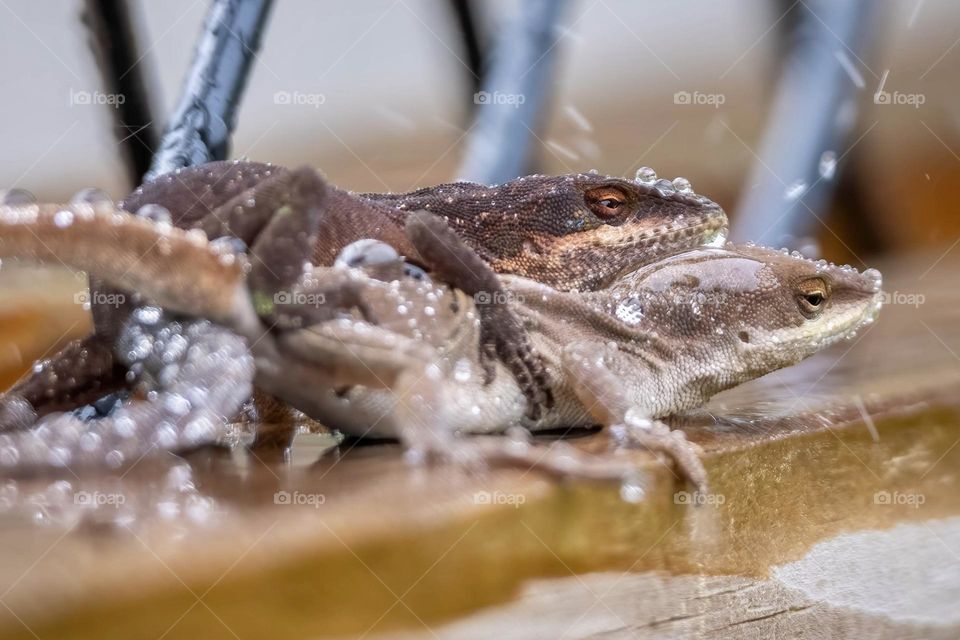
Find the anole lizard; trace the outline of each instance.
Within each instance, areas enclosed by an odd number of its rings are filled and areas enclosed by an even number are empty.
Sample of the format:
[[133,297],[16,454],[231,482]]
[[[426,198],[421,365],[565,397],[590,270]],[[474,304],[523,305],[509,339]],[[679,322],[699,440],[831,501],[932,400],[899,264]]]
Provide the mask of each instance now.
[[[206,322],[205,368],[188,364],[196,379],[187,384],[163,363],[170,337],[158,348],[149,317],[132,317],[122,357],[149,373],[159,395],[149,406],[153,423],[134,420],[129,408],[85,428],[96,435],[82,447],[80,429],[67,415],[47,417],[41,425],[45,438],[22,432],[0,437],[0,464],[12,470],[48,464],[52,456],[64,464],[101,463],[109,454],[124,461],[155,448],[181,447],[222,438],[224,426],[209,416],[229,413],[253,381],[310,415],[348,433],[398,436],[413,451],[475,461],[502,459],[570,472],[553,458],[500,442],[477,444],[457,437],[456,432],[498,432],[518,424],[533,429],[596,424],[609,425],[627,441],[669,454],[686,477],[703,489],[707,480],[695,448],[656,419],[697,406],[719,391],[796,362],[856,332],[875,318],[881,303],[880,274],[872,269],[862,272],[755,246],[696,249],[637,269],[596,292],[561,292],[515,275],[500,278],[556,383],[556,404],[535,422],[525,415],[524,395],[512,377],[499,374],[489,386],[481,379],[479,314],[474,299],[442,284],[404,274],[398,254],[385,244],[367,243],[352,259],[363,268],[316,267],[286,284],[296,302],[287,311],[284,331],[264,333],[263,317],[256,314],[242,253],[224,261],[221,247],[208,248],[202,236],[164,229],[111,210],[77,209],[74,223],[64,229],[55,225],[56,208],[0,209],[0,255],[45,260],[56,258],[149,297],[165,308],[207,318],[231,330],[219,332]],[[448,251],[460,251],[458,236],[430,214],[414,214],[407,223],[414,241],[422,233],[434,234]],[[227,361],[237,363],[228,372],[234,384],[209,385],[211,372]],[[96,252],[112,235],[126,238],[113,256]],[[246,340],[254,358],[237,358],[237,335]],[[325,301],[327,293],[351,292],[352,300]],[[197,387],[211,390],[205,397],[183,395]],[[349,318],[341,314],[345,307],[356,309]],[[163,440],[156,434],[156,424],[164,426]],[[154,247],[162,239],[164,255]]]

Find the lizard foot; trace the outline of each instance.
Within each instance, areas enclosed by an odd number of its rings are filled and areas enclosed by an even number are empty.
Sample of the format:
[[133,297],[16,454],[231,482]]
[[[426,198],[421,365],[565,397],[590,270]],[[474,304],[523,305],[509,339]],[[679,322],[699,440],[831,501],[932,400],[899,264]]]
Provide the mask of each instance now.
[[652,452],[664,454],[672,460],[683,479],[687,480],[701,493],[707,493],[707,473],[700,456],[703,452],[699,445],[688,441],[682,431],[672,430],[663,422],[632,416],[629,411],[622,423],[611,425],[610,432],[615,440],[629,447],[642,447]]
[[560,441],[541,446],[531,443],[529,431],[521,427],[514,427],[505,435],[466,437],[453,437],[444,441],[441,446],[413,447],[406,450],[405,457],[409,463],[418,465],[426,463],[449,464],[476,474],[495,468],[504,468],[538,472],[557,478],[621,483],[638,475],[635,466],[626,461],[611,461],[608,456],[594,456],[578,450],[570,444]]
[[477,304],[481,319],[481,362],[484,372],[486,385],[493,381],[496,359],[502,361],[514,376],[528,402],[527,417],[532,420],[537,420],[554,405],[554,398],[551,387],[551,380],[540,354],[536,352],[520,319],[504,304]]
[[490,466],[517,468],[527,471],[532,470],[562,479],[573,479],[608,482],[623,482],[630,478],[636,477],[637,471],[635,465],[625,460],[611,460],[609,456],[596,456],[579,450],[569,443],[560,441],[539,445],[533,443],[527,430],[520,427],[514,427],[503,436],[477,437],[477,447],[481,450],[483,459]]
[[637,406],[626,385],[607,367],[606,358],[609,354],[604,345],[585,343],[572,343],[564,348],[562,362],[565,372],[575,384],[574,390],[583,405],[598,423],[609,427],[613,436],[628,445],[643,447],[653,452],[666,454],[675,464],[683,478],[690,481],[700,491],[705,493],[707,489],[707,473],[700,458],[701,450],[697,445],[689,442],[681,431],[671,431],[666,424],[650,418],[648,412]]

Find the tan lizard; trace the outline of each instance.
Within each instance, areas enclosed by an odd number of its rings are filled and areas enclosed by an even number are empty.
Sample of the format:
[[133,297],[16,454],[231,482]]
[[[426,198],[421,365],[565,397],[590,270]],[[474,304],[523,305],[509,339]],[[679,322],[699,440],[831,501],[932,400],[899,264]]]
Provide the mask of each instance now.
[[[563,293],[519,276],[500,277],[556,383],[557,404],[535,422],[525,415],[524,394],[512,377],[500,374],[487,386],[481,376],[478,301],[455,289],[405,274],[398,255],[383,243],[365,243],[352,257],[363,268],[315,267],[288,284],[291,296],[283,331],[267,331],[253,304],[243,257],[206,245],[203,235],[168,229],[111,210],[75,207],[72,225],[63,228],[54,222],[62,210],[34,208],[0,209],[0,255],[42,260],[58,259],[143,294],[165,308],[207,318],[230,331],[202,323],[202,348],[186,363],[181,348],[169,353],[176,336],[159,337],[150,332],[155,313],[132,318],[119,354],[135,369],[145,372],[158,397],[88,426],[66,415],[45,418],[42,437],[21,433],[0,436],[0,466],[15,470],[49,464],[99,464],[112,454],[113,464],[159,449],[180,448],[223,438],[225,425],[211,416],[231,414],[253,381],[311,416],[351,434],[398,436],[412,451],[456,458],[469,463],[503,459],[569,472],[552,458],[500,443],[480,445],[458,437],[458,432],[498,432],[519,424],[531,429],[598,424],[610,426],[626,441],[667,453],[700,489],[707,479],[695,448],[657,419],[698,406],[717,392],[798,361],[854,333],[875,318],[881,303],[880,273],[831,265],[760,247],[744,246],[688,251],[628,273],[598,292]],[[458,251],[458,238],[434,216],[416,213],[408,223],[412,237],[431,232],[450,251]],[[109,256],[92,247],[110,246],[111,237],[125,238]],[[148,411],[154,422],[140,421],[133,411]]]

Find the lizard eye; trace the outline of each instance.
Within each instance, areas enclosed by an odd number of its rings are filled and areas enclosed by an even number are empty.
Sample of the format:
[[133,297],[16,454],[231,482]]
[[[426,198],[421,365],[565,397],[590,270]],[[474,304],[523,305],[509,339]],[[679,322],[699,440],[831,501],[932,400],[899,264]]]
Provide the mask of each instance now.
[[829,288],[825,280],[821,278],[812,278],[802,282],[798,285],[797,298],[798,307],[803,315],[808,318],[813,318],[819,315],[826,303],[829,295]]
[[593,213],[599,217],[604,218],[610,218],[620,215],[625,209],[627,201],[626,195],[618,189],[610,187],[599,187],[585,192],[585,199],[586,203]]

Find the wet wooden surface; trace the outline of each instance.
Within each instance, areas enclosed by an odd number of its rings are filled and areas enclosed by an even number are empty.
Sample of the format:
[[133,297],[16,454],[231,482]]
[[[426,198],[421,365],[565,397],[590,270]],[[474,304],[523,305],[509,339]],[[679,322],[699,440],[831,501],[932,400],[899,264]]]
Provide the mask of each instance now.
[[[960,356],[960,296],[953,275],[960,263],[949,256],[931,268],[939,253],[885,266],[885,290],[899,294],[857,340],[716,398],[707,410],[677,421],[706,451],[713,493],[695,499],[664,467],[643,453],[632,453],[650,478],[640,501],[634,487],[562,483],[523,471],[502,470],[472,478],[447,468],[413,469],[404,464],[395,444],[340,445],[328,434],[300,434],[289,461],[220,450],[142,463],[113,476],[47,477],[0,484],[0,636],[12,638],[115,638],[400,637],[406,638],[767,637],[773,636],[958,637],[960,629],[956,603],[960,598]],[[45,348],[37,336],[54,342],[79,313],[68,290],[44,295],[4,272],[3,353],[20,354],[25,364],[3,360],[8,381]],[[581,434],[569,442],[598,455],[611,455],[601,434]]]

